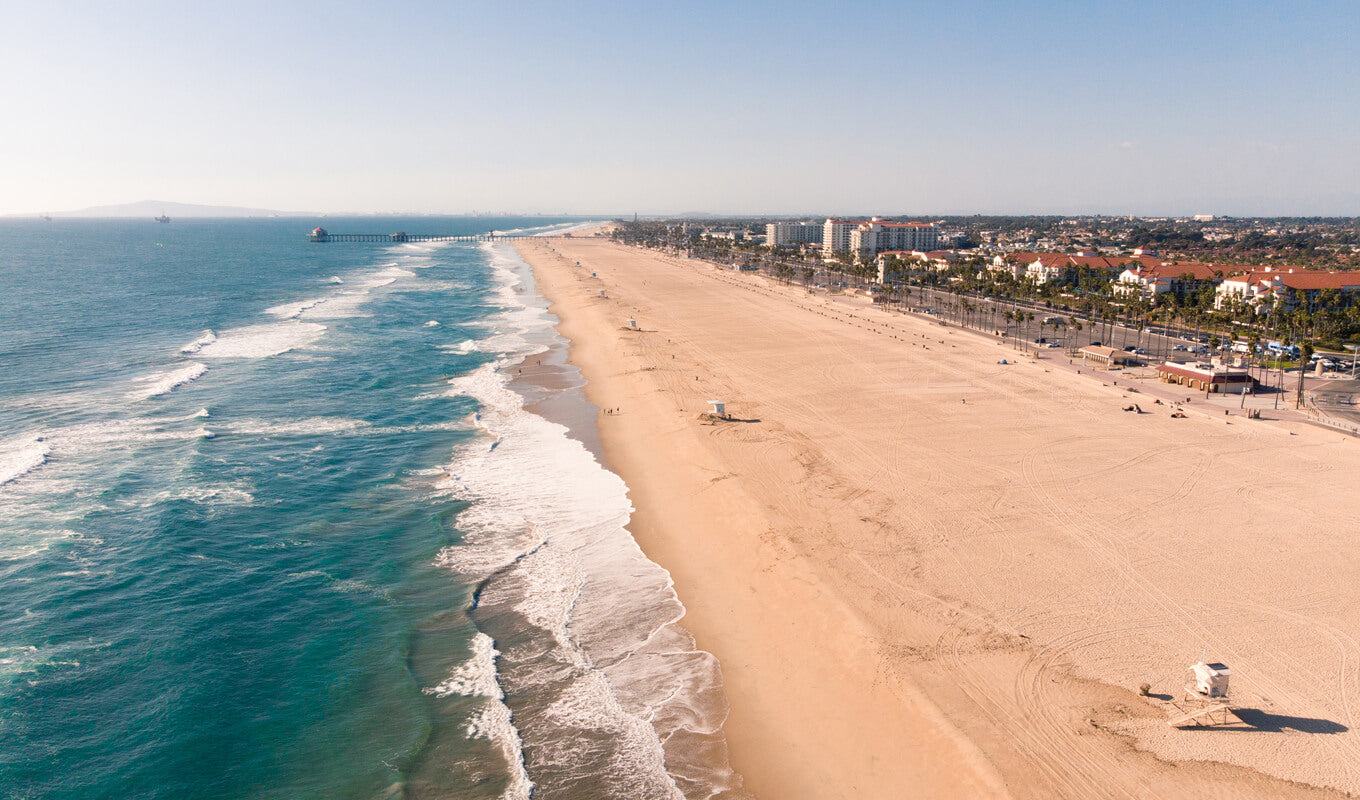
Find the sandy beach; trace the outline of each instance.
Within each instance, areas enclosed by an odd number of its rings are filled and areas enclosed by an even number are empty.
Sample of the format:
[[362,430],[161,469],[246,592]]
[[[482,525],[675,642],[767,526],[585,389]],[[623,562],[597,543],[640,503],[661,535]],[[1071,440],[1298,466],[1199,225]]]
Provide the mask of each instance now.
[[[1328,797],[1360,792],[1360,741],[1355,708],[1360,690],[1360,544],[1355,535],[1360,442],[1303,424],[1261,423],[1203,415],[1129,414],[1121,388],[1029,358],[982,336],[687,260],[585,237],[518,244],[568,339],[594,405],[619,411],[598,417],[606,464],[627,482],[635,511],[629,528],[650,558],[670,571],[687,612],[682,624],[721,662],[731,713],[725,729],[732,763],[758,798],[1017,797]],[[1232,666],[1232,701],[1242,722],[1222,729],[1172,730],[1187,666],[1205,656]],[[723,400],[732,420],[703,419],[708,400]]]

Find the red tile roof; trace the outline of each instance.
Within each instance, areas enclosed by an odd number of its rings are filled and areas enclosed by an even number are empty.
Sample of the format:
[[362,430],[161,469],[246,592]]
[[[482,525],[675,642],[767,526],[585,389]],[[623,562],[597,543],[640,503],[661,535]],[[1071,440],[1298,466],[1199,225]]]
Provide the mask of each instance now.
[[1153,265],[1141,265],[1136,268],[1141,277],[1153,279],[1158,278],[1176,279],[1186,275],[1196,280],[1210,280],[1216,277],[1221,277],[1229,268],[1216,265],[1197,262],[1161,262]]

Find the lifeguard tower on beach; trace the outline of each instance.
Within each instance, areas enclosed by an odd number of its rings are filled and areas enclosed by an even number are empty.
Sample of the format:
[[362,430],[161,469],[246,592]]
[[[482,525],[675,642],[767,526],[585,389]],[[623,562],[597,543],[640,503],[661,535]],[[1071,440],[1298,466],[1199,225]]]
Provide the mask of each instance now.
[[1227,664],[1202,660],[1188,667],[1186,684],[1181,709],[1185,713],[1167,722],[1172,727],[1226,725],[1240,721],[1233,712],[1228,700],[1228,694],[1231,672]]
[[709,400],[708,403],[710,407],[709,415],[716,417],[726,417],[725,406],[725,402],[720,400]]
[[1227,665],[1220,662],[1209,663],[1202,661],[1192,665],[1189,669],[1189,677],[1192,682],[1186,686],[1187,692],[1192,692],[1204,698],[1227,698],[1231,672]]

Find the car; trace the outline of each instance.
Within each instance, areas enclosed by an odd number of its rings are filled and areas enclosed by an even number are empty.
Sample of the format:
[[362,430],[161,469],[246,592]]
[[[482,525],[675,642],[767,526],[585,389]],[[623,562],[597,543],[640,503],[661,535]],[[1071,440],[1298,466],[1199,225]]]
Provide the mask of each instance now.
[[1135,355],[1146,355],[1147,351],[1142,348],[1138,348],[1132,351]]
[[1102,342],[1098,340],[1096,340],[1091,342],[1089,346],[1096,347],[1102,346]]
[[1058,348],[1062,347],[1061,343],[1054,341],[1056,342],[1048,342],[1045,346],[1048,348]]
[[1124,352],[1134,353],[1137,348],[1131,345],[1128,345],[1123,348]]
[[1178,344],[1172,347],[1172,351],[1188,351],[1187,346]]

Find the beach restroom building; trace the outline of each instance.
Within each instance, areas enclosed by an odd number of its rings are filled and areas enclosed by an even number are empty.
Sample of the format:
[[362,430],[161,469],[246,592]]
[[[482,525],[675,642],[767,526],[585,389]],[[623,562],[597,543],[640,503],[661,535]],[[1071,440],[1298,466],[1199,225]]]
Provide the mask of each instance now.
[[1129,353],[1111,347],[1099,346],[1087,346],[1080,349],[1084,362],[1105,369],[1127,365],[1134,357]]
[[1208,364],[1176,363],[1167,362],[1157,367],[1158,376],[1163,382],[1184,386],[1193,390],[1214,393],[1240,394],[1255,391],[1259,383],[1246,370],[1229,368]]

